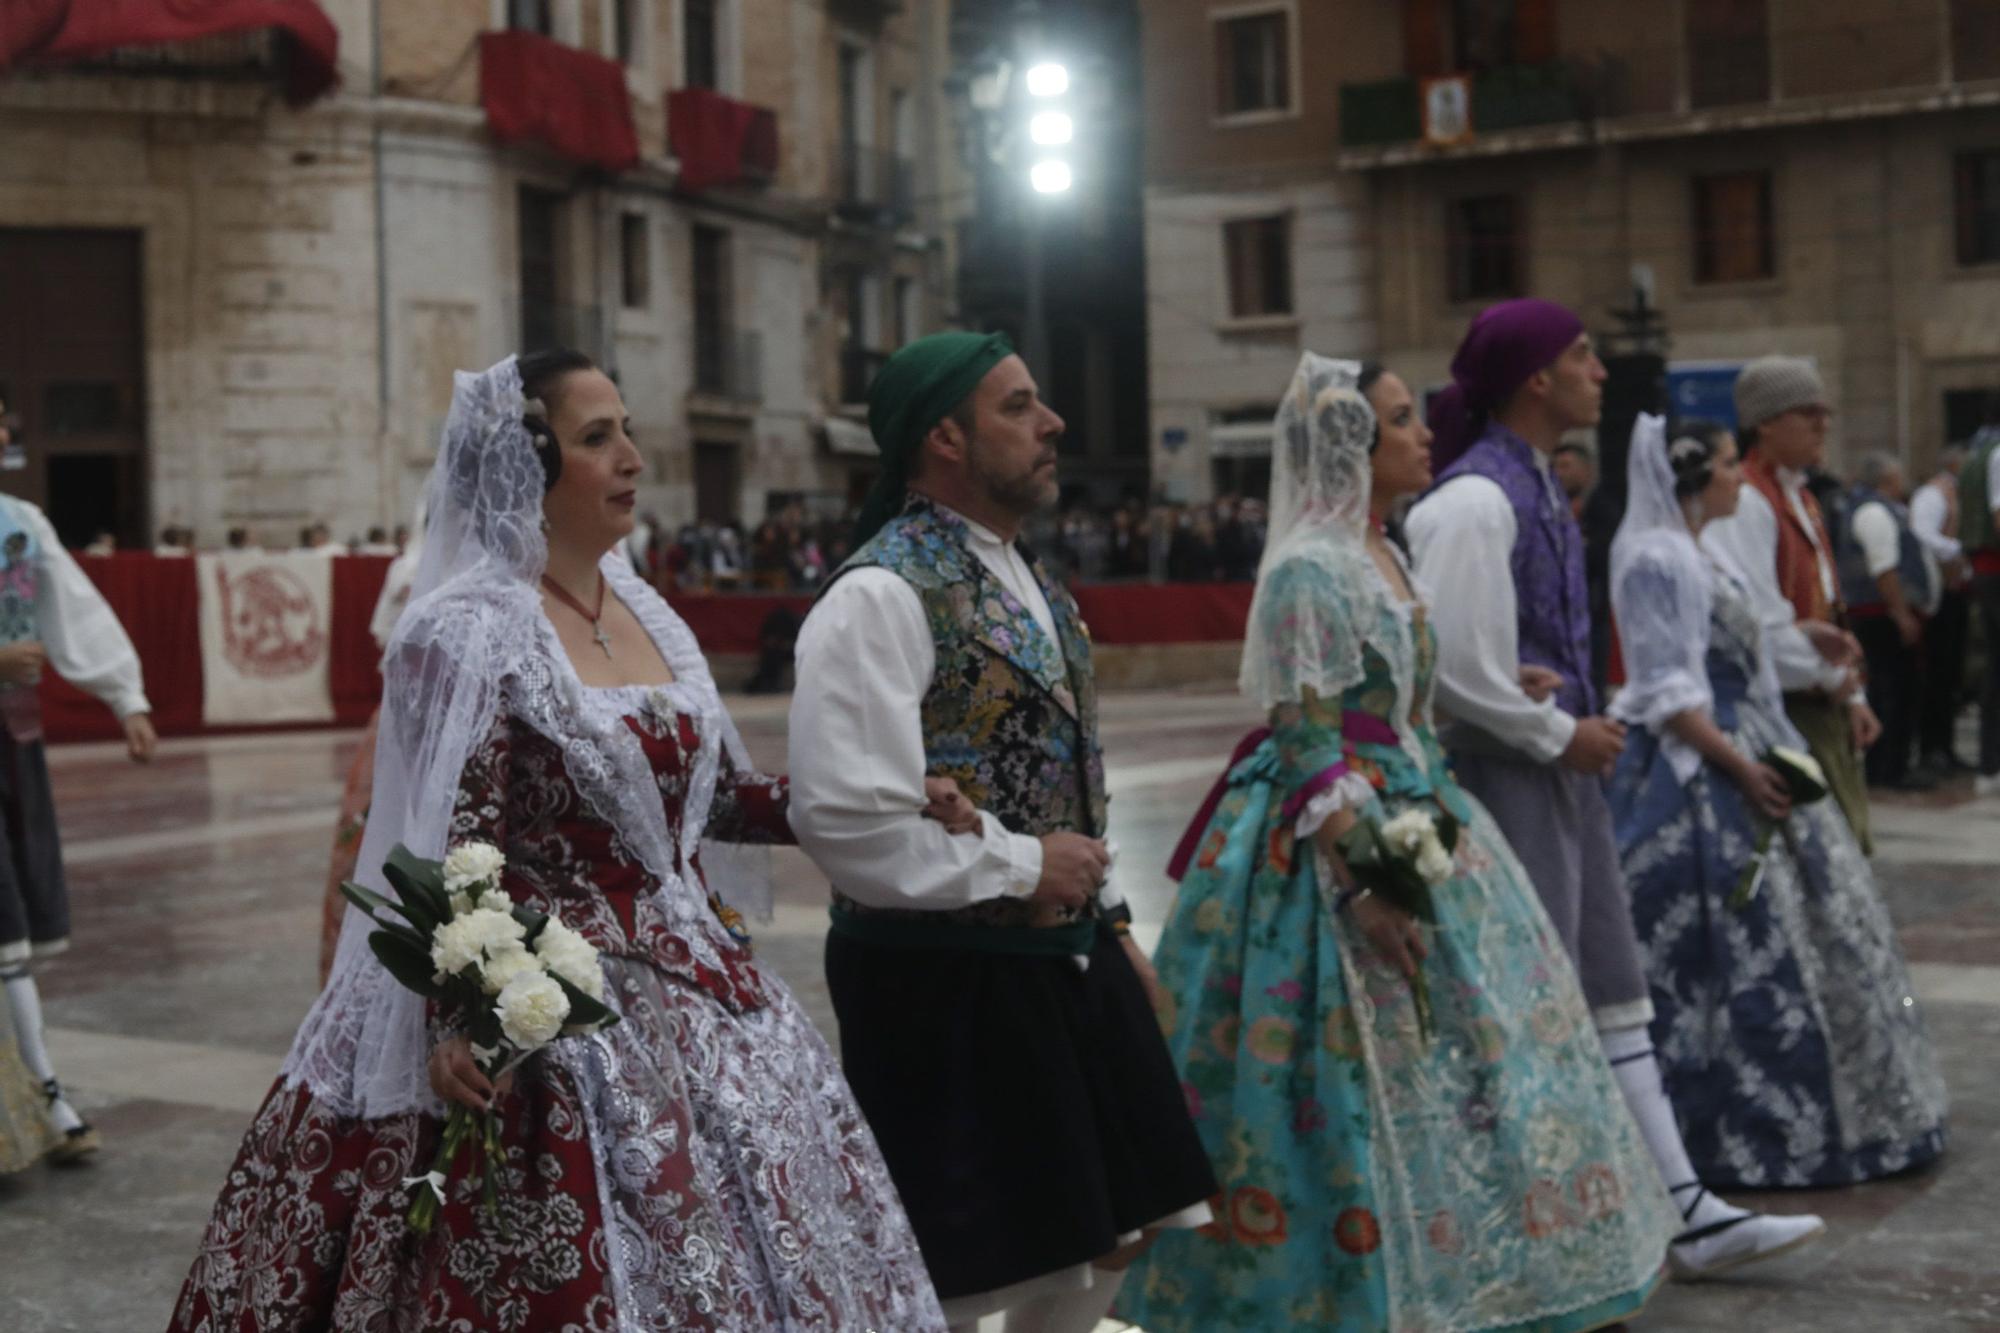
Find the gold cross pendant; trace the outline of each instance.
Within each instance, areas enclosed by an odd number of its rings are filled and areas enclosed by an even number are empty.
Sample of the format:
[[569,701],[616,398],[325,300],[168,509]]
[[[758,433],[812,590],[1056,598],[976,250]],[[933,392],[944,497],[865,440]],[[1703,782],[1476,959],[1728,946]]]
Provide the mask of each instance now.
[[596,643],[603,651],[608,660],[612,656],[611,641],[602,627],[601,622],[593,622],[594,636]]

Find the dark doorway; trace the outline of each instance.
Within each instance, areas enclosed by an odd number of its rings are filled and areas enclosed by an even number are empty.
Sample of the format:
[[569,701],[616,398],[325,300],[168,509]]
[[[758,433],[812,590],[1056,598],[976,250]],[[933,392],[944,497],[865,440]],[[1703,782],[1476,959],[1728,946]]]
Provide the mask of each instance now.
[[47,509],[66,545],[84,545],[99,531],[112,531],[122,546],[145,546],[147,450],[145,432],[141,241],[138,231],[0,229],[0,387],[19,447],[0,457],[0,489]]
[[733,443],[697,440],[694,447],[696,521],[724,524],[738,519],[738,449]]
[[565,340],[560,301],[560,219],[563,196],[553,191],[523,185],[518,192],[518,229],[521,345],[524,350],[541,350],[560,346]]

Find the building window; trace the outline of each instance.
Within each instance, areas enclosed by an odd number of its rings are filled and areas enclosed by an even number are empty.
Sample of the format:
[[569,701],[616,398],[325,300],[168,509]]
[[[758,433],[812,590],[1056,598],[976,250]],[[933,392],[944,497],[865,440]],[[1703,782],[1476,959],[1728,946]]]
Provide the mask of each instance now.
[[1770,48],[1767,4],[1730,0],[1685,0],[1689,105],[1695,109],[1770,101]]
[[2000,77],[2000,0],[1950,0],[1951,22],[1951,66],[1955,82],[1963,82]]
[[1514,297],[1521,294],[1522,284],[1519,208],[1514,196],[1497,195],[1462,198],[1451,202],[1448,215],[1449,279],[1451,301],[1460,302]]
[[1289,217],[1283,215],[1230,221],[1223,224],[1228,280],[1229,315],[1233,320],[1286,315],[1293,313]]
[[508,28],[529,31],[550,37],[554,37],[554,0],[508,0],[507,10]]
[[729,267],[728,236],[724,229],[698,224],[692,228],[694,349],[697,389],[708,392],[723,392],[728,382],[730,321],[728,317]]
[[719,89],[720,49],[720,0],[683,0],[683,86]]
[[1217,114],[1225,117],[1252,113],[1289,111],[1291,106],[1289,9],[1223,17],[1214,22]]
[[1955,162],[1955,216],[1956,256],[1959,264],[1968,266],[2000,262],[2000,150],[1960,153]]
[[638,66],[642,59],[642,34],[640,26],[640,0],[610,0],[609,19],[612,29],[613,55],[618,62],[627,66]]
[[1739,172],[1695,177],[1693,186],[1695,280],[1699,283],[1728,283],[1768,279],[1776,276],[1772,178],[1769,172]]
[[916,280],[905,275],[894,278],[893,292],[895,327],[894,345],[899,348],[913,341],[919,336],[921,327],[920,292]]
[[650,267],[649,232],[646,215],[635,212],[624,212],[620,219],[620,262],[622,302],[627,309],[641,309],[650,305]]
[[564,320],[560,305],[559,256],[559,231],[562,196],[557,192],[526,186],[519,188],[517,204],[521,346],[526,350],[537,350],[562,345]]

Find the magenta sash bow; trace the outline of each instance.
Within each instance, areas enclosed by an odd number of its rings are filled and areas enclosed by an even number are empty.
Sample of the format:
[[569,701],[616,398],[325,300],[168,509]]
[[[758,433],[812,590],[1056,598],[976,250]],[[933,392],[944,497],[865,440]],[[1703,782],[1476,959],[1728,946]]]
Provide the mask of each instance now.
[[[1180,839],[1167,866],[1167,875],[1179,883],[1198,849],[1200,839],[1227,789],[1229,773],[1273,733],[1270,727],[1259,727],[1244,735]],[[1392,726],[1375,715],[1349,709],[1342,714],[1343,739],[1354,743],[1392,745],[1399,743]],[[1311,799],[1351,771],[1344,762],[1337,763],[1311,778],[1286,800],[1281,816],[1289,823]]]

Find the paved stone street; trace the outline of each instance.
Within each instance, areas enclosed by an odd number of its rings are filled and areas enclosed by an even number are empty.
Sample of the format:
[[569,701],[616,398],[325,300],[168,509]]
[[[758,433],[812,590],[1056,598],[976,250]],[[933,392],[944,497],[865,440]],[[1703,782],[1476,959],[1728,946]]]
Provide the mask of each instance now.
[[[139,771],[108,746],[61,747],[51,758],[67,839],[77,947],[43,974],[57,1065],[108,1142],[93,1164],[67,1172],[40,1167],[0,1181],[0,1327],[6,1333],[141,1333],[162,1328],[226,1166],[313,992],[319,905],[335,808],[356,737],[348,732],[168,743],[154,768]],[[1954,1094],[1951,1150],[1941,1168],[1908,1180],[1768,1200],[1778,1211],[1822,1211],[1833,1226],[1827,1241],[1729,1282],[1667,1288],[1635,1328],[1662,1331],[1756,1329],[1763,1333],[2000,1328],[2000,1232],[1985,1192],[2000,1163],[2000,822],[2000,801],[1974,802],[1964,783],[1937,797],[1877,803],[1879,867]],[[1223,757],[1251,719],[1233,694],[1134,692],[1107,696],[1104,716],[1119,876],[1149,944],[1171,900],[1160,867]],[[825,890],[801,855],[781,851],[778,920],[760,934],[760,950],[832,1032],[819,970]],[[737,715],[760,762],[783,763],[784,702],[740,700]]]

